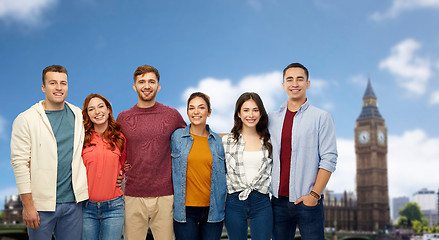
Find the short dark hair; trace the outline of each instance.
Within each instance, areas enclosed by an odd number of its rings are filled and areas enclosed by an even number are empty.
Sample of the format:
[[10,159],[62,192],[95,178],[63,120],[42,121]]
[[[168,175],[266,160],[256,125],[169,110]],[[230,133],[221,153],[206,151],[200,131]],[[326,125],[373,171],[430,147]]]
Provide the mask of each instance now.
[[45,86],[45,76],[47,72],[53,72],[66,73],[64,74],[68,75],[66,68],[60,65],[50,65],[52,66],[48,66],[43,70],[42,75],[43,86],[44,84]]
[[155,73],[155,74],[159,83],[160,79],[160,75],[158,70],[152,66],[148,65],[143,65],[141,66],[140,66],[135,70],[133,78],[134,78],[134,82],[136,82],[136,78],[137,76],[145,74],[151,72]]
[[203,99],[206,103],[207,104],[208,112],[212,111],[211,110],[211,107],[210,98],[207,94],[200,92],[196,92],[192,93],[188,99],[187,104],[187,109],[189,108],[189,104],[191,100],[197,97],[199,97]]
[[292,63],[288,65],[283,71],[283,79],[285,76],[285,74],[288,69],[293,68],[300,68],[304,70],[305,73],[308,81],[309,77],[309,72],[307,68],[303,65],[299,63]]

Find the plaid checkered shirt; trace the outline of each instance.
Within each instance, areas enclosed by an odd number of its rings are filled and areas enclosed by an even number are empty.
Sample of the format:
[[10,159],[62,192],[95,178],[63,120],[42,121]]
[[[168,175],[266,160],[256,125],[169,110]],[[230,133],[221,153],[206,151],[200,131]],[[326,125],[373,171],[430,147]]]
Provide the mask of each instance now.
[[243,136],[240,135],[237,142],[233,139],[233,134],[230,133],[222,137],[222,140],[225,152],[226,173],[227,185],[227,191],[229,194],[242,191],[239,195],[239,200],[246,200],[251,191],[255,190],[263,194],[267,194],[269,192],[272,164],[272,158],[270,158],[268,150],[262,144],[261,150],[263,153],[262,163],[258,171],[258,175],[250,184],[246,179],[243,159],[243,155],[245,144]]

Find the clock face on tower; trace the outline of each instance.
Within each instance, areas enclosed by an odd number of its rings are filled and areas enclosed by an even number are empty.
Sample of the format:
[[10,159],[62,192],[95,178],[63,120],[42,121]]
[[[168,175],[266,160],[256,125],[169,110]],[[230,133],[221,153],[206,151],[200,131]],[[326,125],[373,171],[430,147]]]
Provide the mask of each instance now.
[[365,144],[369,141],[370,137],[370,135],[368,131],[364,130],[360,132],[358,136],[358,140],[361,144]]
[[381,130],[379,130],[377,135],[377,139],[380,144],[384,144],[385,140],[385,135],[383,131]]

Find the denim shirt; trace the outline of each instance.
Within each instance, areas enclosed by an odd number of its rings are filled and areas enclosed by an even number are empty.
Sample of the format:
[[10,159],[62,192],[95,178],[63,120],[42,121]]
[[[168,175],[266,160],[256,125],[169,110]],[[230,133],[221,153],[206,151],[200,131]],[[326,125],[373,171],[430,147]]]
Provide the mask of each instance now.
[[[186,185],[187,159],[193,143],[193,138],[190,134],[190,124],[186,128],[175,130],[171,137],[172,174],[174,193],[174,220],[178,222],[186,222],[186,208],[185,204],[186,196]],[[220,222],[224,220],[225,212],[224,210],[225,206],[226,186],[225,163],[224,150],[221,137],[217,134],[211,131],[207,124],[205,128],[209,131],[208,142],[212,157],[212,174],[211,179],[210,202],[208,218],[208,222]]]
[[[334,172],[336,167],[337,157],[336,136],[334,122],[332,116],[328,113],[311,105],[307,100],[299,109],[294,117],[292,132],[292,148],[289,185],[289,202],[295,202],[301,197],[309,194],[315,183],[319,168],[324,169],[330,172]],[[282,130],[288,102],[284,102],[279,110],[269,114],[269,128],[273,150],[273,158],[272,179],[271,188],[273,196],[278,197],[280,181],[280,158]]]

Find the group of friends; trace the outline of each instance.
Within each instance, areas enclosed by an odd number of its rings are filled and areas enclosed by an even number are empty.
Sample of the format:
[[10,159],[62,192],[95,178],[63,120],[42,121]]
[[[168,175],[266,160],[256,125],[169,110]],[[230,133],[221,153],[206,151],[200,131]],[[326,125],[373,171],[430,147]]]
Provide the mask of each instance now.
[[64,240],[105,240],[118,239],[143,240],[150,228],[155,239],[220,239],[225,224],[229,240],[247,240],[249,222],[252,239],[270,240],[294,239],[297,225],[303,239],[324,239],[324,225],[323,192],[336,166],[337,154],[334,122],[330,114],[310,104],[305,93],[310,86],[308,69],[300,63],[292,63],[283,70],[282,86],[288,97],[277,111],[267,114],[262,100],[256,92],[245,92],[237,99],[234,114],[234,124],[230,133],[220,135],[212,130],[206,122],[212,111],[209,95],[199,92],[192,93],[187,101],[188,126],[177,110],[156,101],[156,95],[161,89],[159,71],[152,66],[142,65],[135,70],[133,88],[138,96],[138,102],[131,108],[120,113],[115,120],[110,102],[104,97],[95,93],[87,96],[81,109],[65,101],[68,91],[68,74],[64,67],[57,65],[47,66],[42,73],[42,89],[46,98],[17,116],[13,124],[11,140],[11,158],[18,189],[23,205],[23,220],[27,227],[29,238],[47,240],[53,238]]

